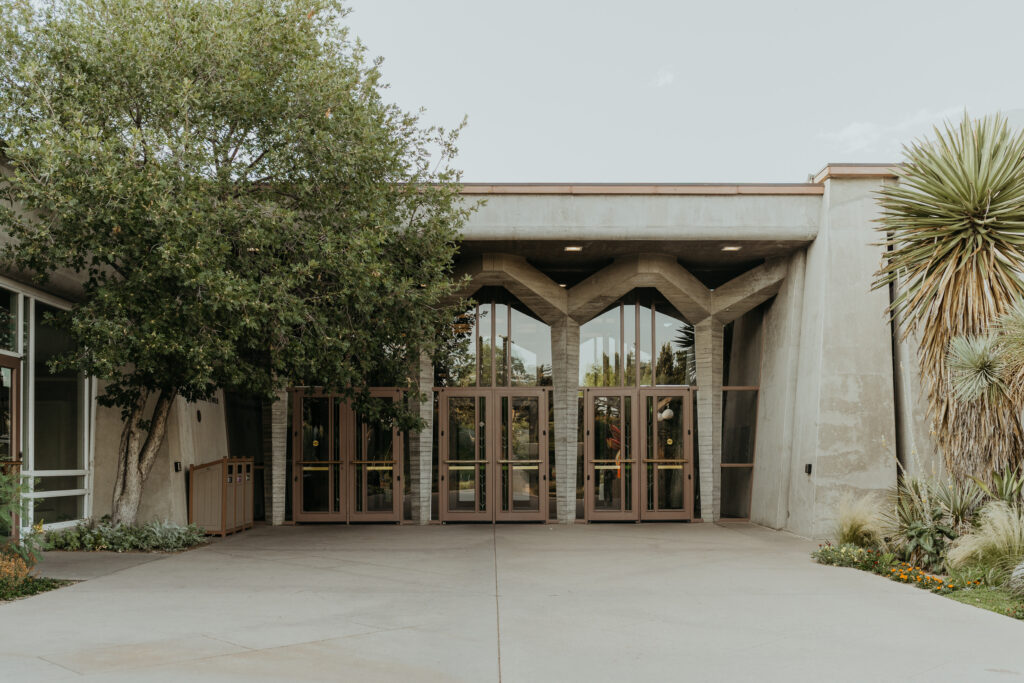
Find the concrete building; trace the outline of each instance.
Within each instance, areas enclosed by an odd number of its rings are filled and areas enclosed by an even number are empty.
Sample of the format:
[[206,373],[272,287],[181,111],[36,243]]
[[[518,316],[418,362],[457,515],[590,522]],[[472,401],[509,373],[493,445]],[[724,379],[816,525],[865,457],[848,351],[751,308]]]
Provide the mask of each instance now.
[[[934,461],[912,346],[899,342],[884,314],[892,292],[870,288],[881,254],[874,222],[879,212],[872,192],[895,179],[887,166],[837,164],[801,184],[711,185],[466,185],[467,201],[487,200],[466,225],[458,266],[477,305],[456,323],[460,337],[443,364],[420,361],[420,387],[434,399],[417,407],[428,428],[412,435],[365,423],[339,398],[296,387],[270,406],[228,395],[204,404],[175,403],[165,444],[144,493],[141,517],[185,522],[187,467],[231,455],[256,458],[257,515],[274,524],[293,522],[697,521],[746,520],[812,537],[828,535],[841,495],[883,490],[895,483],[898,460],[917,468]],[[57,525],[108,513],[120,426],[119,414],[96,406],[97,381],[49,374],[45,360],[66,346],[67,338],[41,324],[45,307],[70,307],[76,295],[72,276],[43,292],[14,275],[0,279],[11,332],[0,352],[8,430],[4,460],[20,451],[25,473],[36,479],[32,520]],[[375,389],[385,400],[408,400],[396,390]]]

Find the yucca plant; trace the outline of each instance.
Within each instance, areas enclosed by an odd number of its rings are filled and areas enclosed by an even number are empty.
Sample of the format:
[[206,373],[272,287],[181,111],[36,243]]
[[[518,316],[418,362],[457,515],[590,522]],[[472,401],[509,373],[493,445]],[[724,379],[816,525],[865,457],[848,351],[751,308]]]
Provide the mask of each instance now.
[[959,125],[947,124],[942,130],[935,128],[935,139],[919,140],[904,146],[904,162],[898,169],[899,183],[884,186],[879,192],[881,214],[879,230],[885,234],[883,263],[876,276],[875,287],[893,286],[894,296],[889,312],[903,323],[904,335],[920,327],[919,360],[929,400],[930,416],[950,474],[986,476],[988,472],[1017,464],[1024,444],[1015,406],[994,390],[970,402],[959,401],[950,389],[947,356],[953,338],[980,336],[1024,291],[1024,134],[1011,132],[1004,117],[997,115],[973,121],[966,114]]

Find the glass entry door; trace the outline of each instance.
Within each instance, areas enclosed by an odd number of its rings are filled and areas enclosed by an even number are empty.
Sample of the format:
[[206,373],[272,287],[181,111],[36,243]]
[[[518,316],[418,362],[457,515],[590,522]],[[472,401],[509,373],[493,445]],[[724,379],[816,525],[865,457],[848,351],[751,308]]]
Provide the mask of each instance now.
[[[397,427],[363,420],[353,411],[348,411],[348,419],[352,420],[352,456],[349,460],[348,475],[350,484],[349,498],[351,502],[350,521],[400,521],[400,452],[402,441]],[[401,393],[394,390],[371,390],[371,396],[401,400]]]
[[439,512],[441,521],[542,521],[546,520],[548,488],[548,390],[544,388],[474,389],[443,388],[439,390],[439,444],[441,507]]
[[587,518],[591,520],[638,520],[637,485],[636,436],[634,426],[637,422],[637,391],[630,389],[586,389],[585,394],[585,426],[586,476],[585,489]]
[[640,450],[642,454],[641,481],[641,519],[691,520],[693,516],[693,470],[692,399],[691,390],[687,387],[641,391],[640,397],[643,425],[640,437]]
[[490,391],[443,389],[440,394],[438,439],[439,443],[439,493],[440,505],[439,516],[442,521],[493,521],[493,505],[489,499],[491,470],[489,466],[490,422],[488,415],[491,403]]
[[346,507],[343,500],[345,477],[341,444],[348,436],[348,425],[341,420],[341,402],[330,396],[304,394],[296,392],[293,407],[293,443],[295,458],[293,465],[293,498],[296,503],[293,510],[293,520],[300,522],[346,522]]
[[[348,402],[339,396],[303,392],[296,390],[293,403],[293,451],[296,455],[293,465],[293,519],[298,522],[400,522],[401,503],[402,439],[397,427],[362,419]],[[402,400],[399,389],[370,389],[371,396],[391,400]]]

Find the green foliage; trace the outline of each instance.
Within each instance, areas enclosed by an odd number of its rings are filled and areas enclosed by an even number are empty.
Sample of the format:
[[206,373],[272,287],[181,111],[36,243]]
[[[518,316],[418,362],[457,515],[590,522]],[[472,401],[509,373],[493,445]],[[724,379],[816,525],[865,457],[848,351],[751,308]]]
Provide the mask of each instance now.
[[875,548],[881,543],[882,537],[880,522],[880,515],[877,504],[872,498],[865,496],[855,500],[845,495],[839,506],[839,512],[835,532],[837,543],[841,546],[848,544],[863,548]]
[[830,544],[823,544],[811,556],[820,564],[835,566],[856,568],[884,575],[897,562],[894,553],[882,552],[868,549],[851,544],[844,544],[837,546]]
[[976,527],[972,532],[960,537],[953,545],[948,556],[949,565],[954,568],[959,567],[973,566],[994,574],[995,582],[1001,583],[1009,576],[1013,569],[1024,557],[1024,511],[1019,507],[1010,505],[1001,500],[993,500],[985,505],[980,512],[976,521]]
[[53,579],[49,578],[28,576],[25,580],[14,586],[0,586],[0,601],[7,601],[34,595],[56,589],[73,583],[72,581]]
[[1005,472],[994,472],[991,476],[992,481],[991,486],[978,478],[973,479],[990,499],[1000,501],[1012,506],[1019,506],[1022,502],[1022,491],[1024,491],[1024,476],[1016,468]]
[[975,515],[985,501],[985,493],[975,480],[969,479],[944,482],[935,482],[929,486],[933,498],[941,507],[945,514],[946,522],[958,536],[970,530]]
[[[1003,314],[1024,290],[1024,133],[1011,129],[1002,115],[973,120],[965,114],[959,124],[949,123],[929,139],[917,140],[905,146],[903,163],[896,169],[900,182],[886,185],[878,192],[882,213],[877,230],[884,235],[883,266],[876,275],[875,287],[896,286],[890,312],[901,319],[907,334],[919,327],[919,359],[937,439],[946,458],[948,472],[957,477],[1015,464],[1024,450],[1024,437],[1017,425],[1019,408],[1003,400],[961,402],[949,390],[947,354],[955,337],[985,335],[991,322]],[[985,342],[957,343],[968,369],[996,378],[999,369],[991,365]]]
[[890,491],[890,506],[884,515],[888,542],[901,559],[914,565],[921,565],[930,570],[937,571],[942,569],[947,542],[957,536],[952,527],[946,511],[932,491],[935,486],[927,481],[900,474],[896,488]]
[[470,210],[458,193],[459,172],[450,167],[458,132],[422,126],[417,117],[382,101],[379,66],[341,24],[348,11],[336,0],[53,0],[0,2],[0,137],[10,169],[2,193],[19,209],[0,212],[0,226],[15,239],[6,256],[44,278],[60,268],[75,271],[85,280],[82,300],[58,322],[68,325],[78,349],[58,359],[54,365],[108,380],[101,402],[120,407],[127,418],[146,396],[183,396],[190,400],[209,399],[220,386],[267,397],[284,382],[324,386],[352,397],[367,418],[398,417],[405,427],[418,422],[403,402],[374,401],[360,388],[379,383],[412,388],[410,364],[422,352],[433,354],[450,331],[456,287],[450,276],[460,228]]
[[168,522],[156,521],[141,525],[113,524],[106,520],[98,522],[86,521],[71,528],[49,531],[46,537],[49,549],[75,551],[81,550],[88,551],[107,550],[116,552],[135,551],[178,551],[206,543],[205,531],[195,525],[181,526]]

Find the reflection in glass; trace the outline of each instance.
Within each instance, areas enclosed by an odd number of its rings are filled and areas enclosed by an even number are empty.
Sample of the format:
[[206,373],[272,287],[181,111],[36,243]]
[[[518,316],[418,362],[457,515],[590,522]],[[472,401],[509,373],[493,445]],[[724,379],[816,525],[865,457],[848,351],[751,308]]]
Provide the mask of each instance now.
[[34,468],[63,470],[84,468],[84,422],[81,418],[82,408],[83,379],[74,370],[66,370],[50,373],[49,362],[59,356],[74,349],[74,343],[66,331],[44,321],[47,313],[60,313],[55,308],[36,302],[35,319],[36,324],[34,357],[33,361],[35,372]]
[[639,368],[639,385],[649,386],[652,382],[652,351],[653,347],[652,336],[652,309],[647,306],[638,306],[639,324],[639,340],[637,346],[637,352]]
[[12,453],[13,423],[13,370],[5,367],[0,369],[0,460],[6,461],[13,460]]
[[325,461],[331,459],[330,449],[328,445],[329,432],[330,404],[330,398],[320,398],[304,397],[302,401],[302,461]]
[[474,308],[457,318],[453,326],[454,335],[443,350],[442,359],[435,365],[435,386],[475,386],[477,379],[476,318],[476,309]]
[[664,312],[669,306],[656,305],[654,326],[655,332],[657,385],[696,385],[696,371],[693,329],[691,325],[675,315]]
[[359,455],[359,460],[367,461],[356,465],[357,511],[378,512],[389,512],[393,510],[394,502],[394,468],[396,464],[394,454],[394,432],[392,427],[378,422],[368,422],[360,425],[361,438],[364,444]]
[[511,312],[511,329],[510,362],[511,384],[515,386],[547,386],[552,384],[551,367],[551,329],[546,323],[514,307]]
[[479,354],[480,376],[480,386],[492,386],[492,342],[491,338],[493,314],[491,304],[484,304],[478,307],[477,329],[478,339],[477,349]]
[[596,387],[619,386],[621,356],[620,345],[620,306],[615,306],[580,327],[579,381],[581,386]]
[[494,303],[494,318],[495,328],[494,337],[496,345],[494,359],[495,385],[500,386],[508,386],[508,356],[509,335],[508,328],[508,306],[501,303]]
[[[510,499],[512,511],[539,511],[540,485],[540,432],[539,399],[535,397],[511,397],[511,411],[503,411],[503,421],[511,422],[507,427],[503,424],[503,434],[507,434],[508,449],[504,451],[511,463],[503,463],[502,469],[503,483],[503,509],[508,510]],[[503,397],[503,403],[510,399]]]
[[0,348],[11,351],[17,351],[17,332],[18,310],[17,305],[18,295],[14,292],[0,288]]
[[485,488],[484,484],[485,468],[482,463],[473,461],[486,459],[485,426],[484,418],[486,407],[484,398],[454,396],[448,398],[448,457],[449,461],[448,510],[469,512],[484,508]]
[[[683,491],[685,467],[684,414],[683,397],[648,397],[648,456],[656,462],[647,463],[646,471],[648,491],[647,510],[682,510],[684,505]],[[651,446],[652,439],[654,443],[653,452]]]
[[631,479],[632,475],[630,447],[631,440],[630,397],[608,396],[595,396],[594,401],[594,454],[593,463],[595,483],[594,490],[594,506],[597,511],[627,511],[631,509]]

